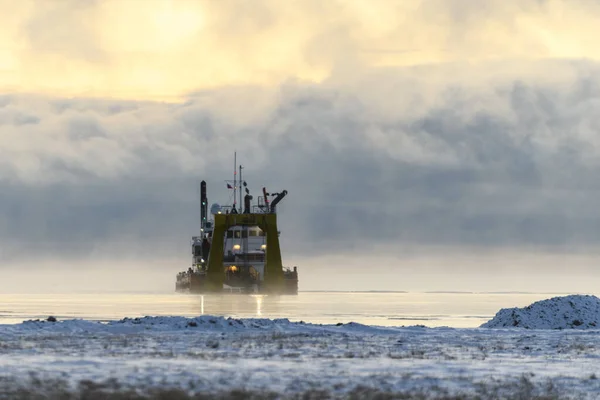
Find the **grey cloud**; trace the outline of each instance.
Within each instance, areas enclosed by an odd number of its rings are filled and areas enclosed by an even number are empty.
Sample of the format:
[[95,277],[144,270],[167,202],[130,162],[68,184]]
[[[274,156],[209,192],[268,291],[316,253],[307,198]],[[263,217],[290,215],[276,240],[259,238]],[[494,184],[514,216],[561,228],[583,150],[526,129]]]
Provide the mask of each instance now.
[[88,140],[92,138],[99,137],[107,137],[101,125],[97,119],[89,117],[81,117],[77,118],[75,117],[69,121],[67,130],[68,134],[70,140]]
[[[281,226],[288,252],[339,252],[371,245],[389,244],[390,251],[403,244],[501,247],[564,246],[592,246],[600,243],[600,213],[597,207],[600,138],[596,135],[600,120],[597,64],[570,62],[555,68],[566,71],[557,84],[512,72],[511,77],[471,82],[455,76],[442,81],[417,80],[400,92],[385,89],[402,87],[414,75],[414,69],[370,71],[364,81],[345,86],[329,82],[319,85],[288,83],[275,92],[257,88],[244,88],[244,96],[229,89],[192,95],[185,105],[15,97],[2,109],[15,115],[36,112],[38,125],[0,125],[0,133],[10,135],[0,168],[1,209],[0,230],[4,257],[25,257],[33,245],[41,254],[62,253],[80,257],[112,252],[153,258],[156,254],[187,257],[189,237],[197,232],[198,182],[207,179],[210,201],[227,201],[224,179],[231,179],[233,150],[237,150],[246,178],[256,196],[263,185],[274,192],[286,188],[290,193],[280,207]],[[21,163],[23,151],[28,149],[28,157],[41,160],[39,169]],[[252,95],[269,98],[271,106],[253,108]]]
[[41,121],[40,120],[37,116],[25,114],[18,114],[14,116],[13,124],[18,125],[37,124]]

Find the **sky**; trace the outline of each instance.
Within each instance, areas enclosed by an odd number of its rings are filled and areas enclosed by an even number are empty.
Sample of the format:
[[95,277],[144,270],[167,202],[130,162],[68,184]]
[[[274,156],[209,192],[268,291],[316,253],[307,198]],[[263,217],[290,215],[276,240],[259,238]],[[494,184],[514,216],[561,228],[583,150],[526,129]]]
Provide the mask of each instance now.
[[228,201],[224,180],[231,179],[234,150],[255,196],[263,187],[290,192],[279,207],[283,249],[292,259],[311,255],[444,254],[448,251],[517,253],[536,251],[550,254],[595,253],[600,241],[600,158],[600,42],[600,0],[486,0],[368,0],[328,1],[60,0],[48,2],[0,0],[0,199],[0,260],[5,263],[29,260],[189,260],[189,238],[198,231],[198,183],[207,180],[209,203]]

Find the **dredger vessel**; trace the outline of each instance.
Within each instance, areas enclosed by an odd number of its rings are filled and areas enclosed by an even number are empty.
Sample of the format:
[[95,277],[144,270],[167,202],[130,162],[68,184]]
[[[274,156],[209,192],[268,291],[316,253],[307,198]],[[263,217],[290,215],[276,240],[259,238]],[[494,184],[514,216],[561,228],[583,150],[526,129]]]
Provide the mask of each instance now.
[[200,235],[191,237],[192,265],[185,271],[178,273],[176,283],[176,291],[196,293],[298,294],[298,267],[284,268],[282,262],[277,221],[277,204],[288,194],[287,189],[271,194],[265,187],[255,203],[246,182],[242,178],[242,165],[238,166],[234,155],[234,172],[232,181],[225,181],[227,190],[232,192],[232,204],[228,205],[212,204],[208,216],[208,204],[206,182],[200,182]]

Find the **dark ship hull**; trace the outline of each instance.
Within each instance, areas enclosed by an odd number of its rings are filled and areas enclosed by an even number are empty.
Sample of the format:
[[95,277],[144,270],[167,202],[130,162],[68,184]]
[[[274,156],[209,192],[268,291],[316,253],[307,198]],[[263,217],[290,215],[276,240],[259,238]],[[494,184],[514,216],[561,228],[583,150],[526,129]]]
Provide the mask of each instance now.
[[[212,293],[219,292],[210,289],[208,283],[207,275],[204,273],[187,270],[189,271],[181,272],[177,275],[176,286],[176,291],[184,293],[201,294]],[[223,283],[222,293],[254,294],[269,293],[268,289],[264,287],[258,282],[246,279],[241,278],[226,278]],[[284,271],[283,287],[275,293],[277,294],[292,295],[298,295],[298,275],[297,270],[293,271]]]

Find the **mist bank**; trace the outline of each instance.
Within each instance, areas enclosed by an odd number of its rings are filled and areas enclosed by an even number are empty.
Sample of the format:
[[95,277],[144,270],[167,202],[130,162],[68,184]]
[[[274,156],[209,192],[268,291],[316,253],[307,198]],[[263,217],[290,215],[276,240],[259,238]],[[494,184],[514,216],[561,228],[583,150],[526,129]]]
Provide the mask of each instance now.
[[[328,291],[395,291],[424,292],[428,291],[564,293],[598,293],[600,256],[598,252],[577,253],[569,252],[516,251],[512,249],[483,250],[479,248],[435,247],[379,247],[365,251],[356,249],[350,252],[325,255],[297,255],[283,253],[284,266],[298,266],[300,276],[299,291],[321,290]],[[3,263],[0,284],[2,293],[63,293],[116,292],[175,293],[175,275],[190,266],[190,258],[185,255],[176,258],[134,259],[116,258],[49,259],[26,262]]]
[[293,80],[277,86],[236,86],[192,93],[183,103],[47,97],[35,95],[5,95],[0,102],[0,231],[1,255],[3,262],[59,256],[66,258],[105,257],[176,257],[186,250],[190,237],[198,231],[198,186],[201,179],[207,180],[209,202],[228,202],[230,194],[223,181],[233,177],[233,151],[238,150],[238,161],[245,165],[244,176],[256,198],[264,185],[271,191],[286,189],[290,193],[279,206],[282,240],[288,253],[330,255],[374,244],[472,247],[526,250],[533,248],[592,248],[600,243],[599,175],[600,65],[589,60],[511,60],[471,63],[450,63],[397,68],[359,68],[351,75],[335,74],[318,84]]

